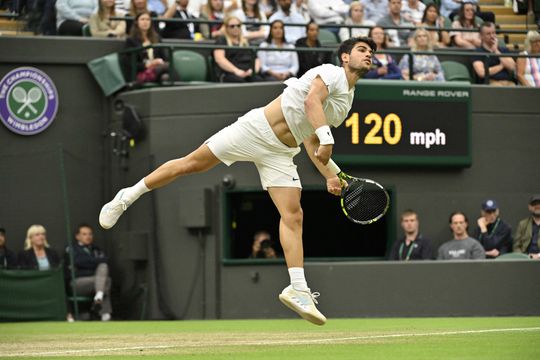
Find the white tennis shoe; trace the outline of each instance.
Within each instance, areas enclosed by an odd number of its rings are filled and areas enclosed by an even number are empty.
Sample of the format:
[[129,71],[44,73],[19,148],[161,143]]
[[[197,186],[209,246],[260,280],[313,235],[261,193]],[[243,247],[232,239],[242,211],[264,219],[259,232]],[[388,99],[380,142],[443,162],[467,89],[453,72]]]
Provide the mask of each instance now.
[[131,204],[122,198],[123,195],[126,189],[121,189],[116,195],[113,200],[103,206],[100,213],[99,218],[99,222],[102,228],[108,229],[114,226],[120,217],[123,213]]
[[327,319],[323,314],[319,312],[315,305],[319,302],[315,299],[321,295],[317,292],[311,293],[310,288],[306,291],[300,291],[293,288],[292,285],[287,286],[279,296],[280,301],[285,305],[300,315],[304,319],[318,325],[324,325]]

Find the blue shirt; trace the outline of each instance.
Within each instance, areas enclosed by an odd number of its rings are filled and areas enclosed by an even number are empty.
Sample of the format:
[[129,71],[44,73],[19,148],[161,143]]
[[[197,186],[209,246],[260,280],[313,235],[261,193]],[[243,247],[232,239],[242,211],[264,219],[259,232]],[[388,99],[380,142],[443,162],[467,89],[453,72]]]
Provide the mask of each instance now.
[[50,264],[46,255],[42,257],[37,257],[38,267],[40,271],[49,270],[50,268]]

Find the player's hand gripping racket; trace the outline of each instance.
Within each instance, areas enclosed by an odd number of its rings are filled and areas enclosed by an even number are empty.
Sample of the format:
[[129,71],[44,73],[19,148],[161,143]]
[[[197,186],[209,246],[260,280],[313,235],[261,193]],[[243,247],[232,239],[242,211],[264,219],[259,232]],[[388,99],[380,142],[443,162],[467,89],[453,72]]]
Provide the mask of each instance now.
[[341,206],[342,210],[349,220],[359,224],[365,225],[373,223],[383,217],[386,213],[390,204],[390,199],[386,190],[378,183],[372,180],[353,177],[345,173],[330,159],[328,166],[339,178],[342,183],[341,200]]

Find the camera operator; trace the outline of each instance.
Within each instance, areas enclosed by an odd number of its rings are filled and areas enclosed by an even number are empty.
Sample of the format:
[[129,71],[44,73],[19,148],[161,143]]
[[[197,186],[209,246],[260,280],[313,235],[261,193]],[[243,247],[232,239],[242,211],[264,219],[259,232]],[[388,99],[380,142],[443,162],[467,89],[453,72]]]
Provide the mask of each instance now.
[[249,258],[262,258],[264,259],[277,258],[276,252],[274,248],[272,243],[271,236],[267,231],[262,230],[258,231],[254,234],[254,240],[252,246],[252,251]]

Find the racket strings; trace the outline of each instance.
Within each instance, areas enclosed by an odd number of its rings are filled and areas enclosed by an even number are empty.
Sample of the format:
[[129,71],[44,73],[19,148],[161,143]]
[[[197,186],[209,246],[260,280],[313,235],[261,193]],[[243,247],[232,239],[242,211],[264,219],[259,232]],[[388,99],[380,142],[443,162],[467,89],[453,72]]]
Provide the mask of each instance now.
[[349,217],[360,222],[367,222],[376,220],[386,212],[388,205],[388,195],[384,190],[377,185],[362,181],[353,181],[348,186],[343,197],[343,205],[348,214]]

